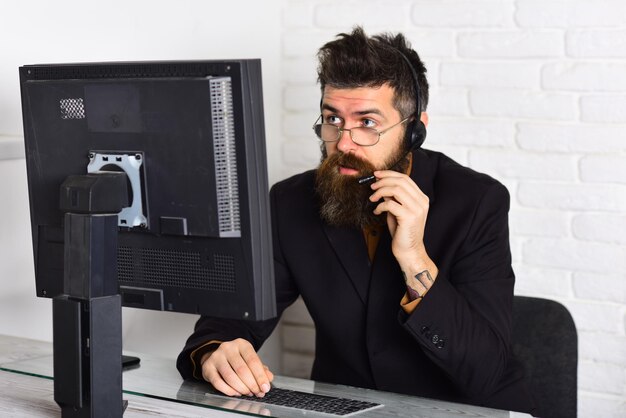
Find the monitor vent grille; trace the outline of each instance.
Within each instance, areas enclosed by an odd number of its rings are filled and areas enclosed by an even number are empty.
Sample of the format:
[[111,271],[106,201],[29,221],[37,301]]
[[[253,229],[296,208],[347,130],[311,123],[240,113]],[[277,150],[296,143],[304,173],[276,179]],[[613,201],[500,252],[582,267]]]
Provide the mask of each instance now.
[[60,105],[61,118],[66,120],[69,119],[85,119],[85,110],[84,103],[82,98],[69,98],[67,99],[61,99],[59,103]]
[[218,77],[210,79],[210,88],[212,119],[214,152],[216,176],[217,203],[220,237],[240,237],[241,231],[238,182],[234,126],[232,88],[230,77]]
[[169,62],[120,63],[116,65],[112,63],[98,64],[75,64],[25,67],[25,77],[30,80],[84,79],[98,79],[150,77],[205,77],[211,74],[222,74],[230,69],[233,63],[200,61],[183,63]]
[[212,254],[210,263],[202,262],[202,255],[197,252],[189,252],[148,248],[135,248],[120,246],[118,250],[118,279],[120,285],[141,287],[146,285],[160,287],[165,286],[193,288],[232,293],[236,291],[236,281],[234,257],[224,254]]

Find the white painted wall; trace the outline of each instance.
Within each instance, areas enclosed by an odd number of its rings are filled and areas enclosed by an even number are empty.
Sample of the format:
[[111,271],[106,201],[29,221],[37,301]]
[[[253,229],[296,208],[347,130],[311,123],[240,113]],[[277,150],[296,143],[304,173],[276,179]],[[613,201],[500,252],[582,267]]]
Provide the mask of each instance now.
[[[0,219],[0,333],[51,340],[51,302],[35,297],[25,166],[23,157],[21,108],[19,90],[18,67],[25,64],[65,62],[242,58],[261,58],[263,66],[264,93],[270,174],[271,182],[278,176],[274,168],[280,165],[279,123],[281,103],[280,88],[280,3],[249,0],[216,1],[188,0],[177,2],[141,0],[137,1],[110,0],[106,2],[70,0],[61,3],[42,0],[27,2],[9,2],[2,5],[0,32],[2,55],[0,62],[0,197],[3,201]],[[124,348],[170,357],[176,356],[191,331],[195,317],[190,315],[146,311],[124,308]],[[264,360],[279,370],[278,350],[275,338],[271,341]]]

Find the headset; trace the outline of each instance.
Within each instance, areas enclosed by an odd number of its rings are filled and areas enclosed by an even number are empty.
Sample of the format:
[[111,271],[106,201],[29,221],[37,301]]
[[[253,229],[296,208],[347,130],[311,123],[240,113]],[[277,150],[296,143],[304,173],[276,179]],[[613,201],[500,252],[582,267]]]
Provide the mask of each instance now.
[[[420,148],[425,140],[427,132],[425,124],[420,120],[421,112],[421,105],[418,76],[415,69],[406,55],[396,48],[401,57],[405,60],[410,70],[414,82],[416,105],[414,120],[410,121],[406,128],[404,141],[405,147],[407,153]],[[367,184],[375,180],[375,176],[372,174],[358,178],[357,182],[362,185]],[[392,166],[396,165],[399,161],[392,165]]]
[[412,151],[421,147],[426,137],[426,133],[427,133],[425,124],[420,120],[421,112],[421,106],[419,82],[417,73],[407,56],[398,49],[397,50],[400,55],[406,62],[410,70],[414,82],[416,102],[416,107],[414,119],[407,126],[405,134],[405,145],[408,152]]

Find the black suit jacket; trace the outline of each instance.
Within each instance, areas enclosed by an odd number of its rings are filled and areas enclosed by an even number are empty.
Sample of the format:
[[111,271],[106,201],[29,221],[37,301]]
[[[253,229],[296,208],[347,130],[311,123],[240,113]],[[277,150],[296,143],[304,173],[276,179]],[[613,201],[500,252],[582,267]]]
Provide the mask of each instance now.
[[[277,302],[280,313],[301,294],[316,326],[316,355],[311,377],[315,380],[529,412],[533,408],[520,365],[513,358],[511,344],[511,323],[514,277],[511,265],[508,230],[509,195],[506,188],[492,178],[459,165],[442,154],[420,149],[414,153],[411,177],[431,201],[424,238],[427,251],[440,270],[433,286],[411,315],[405,314],[399,303],[406,289],[399,266],[391,251],[391,237],[386,231],[381,238],[374,259],[370,263],[362,230],[332,227],[320,221],[318,201],[314,191],[314,171],[305,172],[276,184],[270,192],[271,197]],[[260,322],[230,321],[201,317],[178,360],[178,367],[184,378],[192,378],[191,351],[207,341],[246,338],[258,349],[274,328],[278,320]]]

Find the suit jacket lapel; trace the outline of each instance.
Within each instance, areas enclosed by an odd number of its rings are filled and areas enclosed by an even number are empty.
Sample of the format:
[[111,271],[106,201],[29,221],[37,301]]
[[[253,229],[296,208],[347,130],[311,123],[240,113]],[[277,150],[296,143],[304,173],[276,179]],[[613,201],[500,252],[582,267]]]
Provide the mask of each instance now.
[[388,327],[381,327],[374,324],[392,324],[397,323],[397,317],[400,301],[406,289],[400,268],[391,250],[391,237],[389,232],[386,228],[381,236],[372,267],[371,276],[368,294],[368,326],[376,327],[378,335],[374,338],[379,338],[379,341],[391,341],[391,335],[397,331]]
[[366,304],[370,275],[370,262],[362,231],[354,228],[343,228],[335,227],[324,224],[323,227],[331,246],[337,255],[339,261],[353,285],[361,300]]
[[432,160],[423,150],[419,149],[413,152],[412,166],[410,176],[415,182],[423,193],[429,197],[431,205],[435,201],[434,189],[434,174],[436,170],[436,161]]

